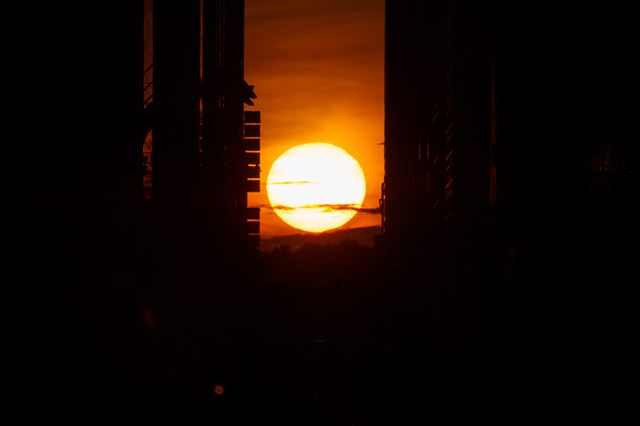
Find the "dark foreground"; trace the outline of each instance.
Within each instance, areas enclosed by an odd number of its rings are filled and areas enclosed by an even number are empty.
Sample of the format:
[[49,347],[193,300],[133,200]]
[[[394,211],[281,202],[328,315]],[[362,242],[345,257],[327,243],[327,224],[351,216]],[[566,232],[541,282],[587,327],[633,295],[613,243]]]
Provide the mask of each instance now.
[[[239,262],[186,252],[160,255],[151,243],[142,263],[125,249],[116,255],[85,250],[82,245],[66,244],[50,260],[26,267],[20,286],[12,291],[4,353],[10,354],[3,367],[12,398],[6,413],[18,423],[38,421],[89,424],[105,423],[245,424],[350,425],[475,424],[484,421],[509,424],[572,424],[592,418],[604,422],[637,417],[637,352],[634,347],[637,333],[637,289],[627,280],[630,267],[620,252],[569,254],[550,246],[543,252],[476,253],[476,259],[468,258],[453,274],[437,276],[407,259],[391,265],[378,250],[349,241],[333,246],[308,245],[294,252],[286,247]],[[605,272],[596,261],[619,267]]]

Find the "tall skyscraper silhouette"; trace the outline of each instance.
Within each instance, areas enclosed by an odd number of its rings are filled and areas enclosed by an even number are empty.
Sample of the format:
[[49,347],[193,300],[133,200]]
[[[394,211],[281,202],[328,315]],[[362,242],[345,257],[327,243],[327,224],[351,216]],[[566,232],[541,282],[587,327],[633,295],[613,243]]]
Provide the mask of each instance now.
[[408,1],[388,1],[386,12],[386,79],[385,178],[383,201],[383,231],[392,253],[401,256],[419,251],[441,252],[443,247],[502,247],[522,244],[544,246],[546,238],[571,233],[573,239],[595,223],[607,222],[603,216],[590,216],[594,208],[610,210],[611,202],[630,206],[635,159],[629,115],[631,88],[631,28],[623,10],[609,10],[600,14],[586,6],[574,10],[565,5],[554,9],[544,3],[503,7],[491,2],[480,5],[446,1],[424,4]]
[[495,196],[494,157],[495,132],[490,131],[495,105],[491,103],[495,81],[492,15],[487,6],[463,7],[447,1],[429,3],[388,1],[386,11],[385,181],[383,201],[383,230],[393,259],[442,252],[447,247],[460,248],[462,242],[474,244],[480,230],[485,230],[489,224]]
[[[247,192],[259,190],[259,138],[259,114],[247,114],[253,122],[245,127],[244,103],[253,104],[254,89],[244,81],[244,2],[221,0],[174,2],[159,1],[153,3],[153,100],[148,107],[154,110],[152,133],[153,202],[161,209],[172,211],[173,218],[187,225],[197,224],[198,232],[208,234],[212,240],[238,246],[257,245],[259,228],[255,210],[247,208]],[[246,138],[253,138],[245,143],[245,131],[254,132]],[[180,211],[187,214],[180,218]]]

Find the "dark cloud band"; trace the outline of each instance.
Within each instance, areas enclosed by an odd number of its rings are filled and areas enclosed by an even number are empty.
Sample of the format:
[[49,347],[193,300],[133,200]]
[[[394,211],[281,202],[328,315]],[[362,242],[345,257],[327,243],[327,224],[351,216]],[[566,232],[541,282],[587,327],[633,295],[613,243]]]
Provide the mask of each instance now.
[[320,209],[324,212],[341,211],[355,211],[360,213],[369,214],[380,214],[380,208],[369,208],[359,207],[354,204],[311,204],[313,205],[294,206],[296,207],[280,205],[272,206],[261,206],[261,207],[270,209],[274,210],[287,211],[292,211],[302,209]]

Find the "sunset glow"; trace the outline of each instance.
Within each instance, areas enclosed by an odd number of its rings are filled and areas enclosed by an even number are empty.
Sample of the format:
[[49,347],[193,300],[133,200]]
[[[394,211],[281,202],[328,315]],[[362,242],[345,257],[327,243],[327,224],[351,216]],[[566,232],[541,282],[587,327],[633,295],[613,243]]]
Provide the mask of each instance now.
[[[379,226],[381,221],[378,209],[384,175],[383,147],[384,127],[384,0],[247,0],[245,28],[245,80],[256,87],[257,98],[255,107],[246,108],[260,110],[262,115],[260,156],[263,180],[277,158],[285,151],[297,145],[316,142],[327,142],[342,148],[357,160],[365,174],[367,190],[362,210],[349,221],[349,228]],[[260,234],[264,239],[291,234],[293,230],[272,208],[262,208],[260,214]],[[249,194],[249,206],[270,205],[264,186],[262,192]]]
[[364,174],[358,162],[342,148],[326,143],[311,143],[294,147],[285,152],[274,162],[267,179],[267,191],[270,204],[279,217],[292,227],[311,232],[321,232],[339,227],[348,222],[357,212],[364,200],[366,189]]

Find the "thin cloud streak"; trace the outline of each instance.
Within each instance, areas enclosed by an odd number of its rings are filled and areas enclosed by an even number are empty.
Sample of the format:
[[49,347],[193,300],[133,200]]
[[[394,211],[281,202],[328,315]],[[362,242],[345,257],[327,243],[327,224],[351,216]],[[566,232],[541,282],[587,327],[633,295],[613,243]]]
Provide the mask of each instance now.
[[359,207],[353,204],[310,204],[312,205],[294,206],[296,207],[291,206],[277,205],[273,206],[267,205],[260,206],[260,207],[272,210],[291,211],[309,209],[321,209],[326,212],[337,211],[354,211],[366,214],[380,214],[380,208],[371,208]]
[[270,182],[267,184],[272,185],[299,185],[314,184],[318,184],[318,182],[308,181],[280,181],[278,182]]

